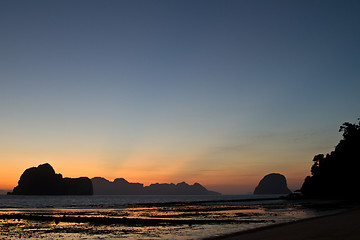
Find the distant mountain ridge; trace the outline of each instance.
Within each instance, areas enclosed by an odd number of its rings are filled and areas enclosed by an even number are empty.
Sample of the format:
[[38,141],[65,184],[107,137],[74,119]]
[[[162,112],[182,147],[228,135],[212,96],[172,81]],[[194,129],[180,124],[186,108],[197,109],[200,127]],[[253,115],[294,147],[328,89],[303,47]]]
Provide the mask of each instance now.
[[94,195],[221,195],[220,193],[208,190],[200,184],[196,183],[192,185],[190,185],[185,182],[177,183],[178,184],[170,183],[157,183],[146,186],[140,183],[131,183],[122,178],[117,178],[112,182],[104,178],[100,177],[96,177],[91,179],[93,185]]
[[153,184],[144,187],[144,185],[140,183],[131,183],[122,178],[116,178],[113,182],[101,177],[97,177],[90,179],[88,177],[72,178],[63,178],[62,174],[56,172],[50,164],[46,163],[38,166],[29,168],[24,171],[19,180],[17,185],[12,192],[8,192],[9,195],[94,195],[175,195],[222,195],[214,191],[210,191],[198,183],[191,185],[184,182],[176,184],[171,183]]

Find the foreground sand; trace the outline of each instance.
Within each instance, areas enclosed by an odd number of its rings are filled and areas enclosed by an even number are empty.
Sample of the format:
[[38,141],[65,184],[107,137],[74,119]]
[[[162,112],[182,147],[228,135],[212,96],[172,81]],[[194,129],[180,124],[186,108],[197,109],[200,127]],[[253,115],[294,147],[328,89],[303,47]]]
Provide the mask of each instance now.
[[277,225],[239,233],[235,233],[227,236],[208,238],[214,240],[218,239],[227,240],[270,240],[301,240],[305,239],[318,240],[359,240],[360,238],[360,209],[356,209],[347,212],[334,215],[303,220],[295,222]]

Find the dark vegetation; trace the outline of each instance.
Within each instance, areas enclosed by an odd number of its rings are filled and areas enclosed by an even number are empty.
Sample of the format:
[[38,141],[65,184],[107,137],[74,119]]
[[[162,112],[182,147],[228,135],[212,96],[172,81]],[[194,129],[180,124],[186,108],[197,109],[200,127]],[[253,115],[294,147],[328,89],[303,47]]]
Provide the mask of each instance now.
[[314,164],[311,168],[311,176],[307,176],[300,190],[304,196],[308,197],[325,198],[359,199],[359,192],[358,187],[360,183],[360,124],[356,125],[348,122],[345,122],[338,131],[343,133],[343,138],[331,153],[324,156],[324,154],[319,154],[315,156],[313,160]]
[[263,178],[255,189],[253,194],[289,194],[292,192],[288,189],[287,184],[286,177],[278,173],[272,173],[263,177]]

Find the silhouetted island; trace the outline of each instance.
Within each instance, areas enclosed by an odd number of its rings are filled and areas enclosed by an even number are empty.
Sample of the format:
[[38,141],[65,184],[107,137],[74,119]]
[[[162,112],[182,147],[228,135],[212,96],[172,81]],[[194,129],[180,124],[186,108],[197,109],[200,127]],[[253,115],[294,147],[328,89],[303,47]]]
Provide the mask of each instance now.
[[307,176],[300,190],[305,197],[328,198],[359,199],[359,193],[357,188],[360,184],[359,172],[360,166],[360,123],[357,125],[346,122],[340,127],[339,132],[343,132],[343,138],[335,148],[335,150],[325,156],[322,154],[316,155],[313,160],[314,164],[311,168],[311,176]]
[[287,186],[287,182],[285,176],[282,175],[278,173],[272,173],[263,177],[263,178],[255,189],[253,194],[290,194],[292,190],[289,190]]
[[112,182],[104,178],[96,177],[91,179],[95,195],[220,195],[220,193],[208,190],[204,187],[198,183],[191,185],[184,182],[176,184],[171,183],[169,184],[165,183],[161,184],[158,183],[149,185],[144,187],[144,185],[140,183],[130,183],[122,178],[117,178]]
[[118,178],[116,179],[112,182],[104,178],[100,177],[96,177],[91,179],[93,186],[95,196],[96,195],[141,195],[143,192],[143,184],[137,183],[130,183],[124,179],[122,178]]
[[86,177],[74,178],[63,178],[61,174],[56,174],[53,168],[50,164],[46,163],[38,166],[39,167],[33,167],[25,170],[21,176],[17,186],[12,190],[14,191],[7,194],[20,195],[93,195],[93,189],[92,184],[90,179]]

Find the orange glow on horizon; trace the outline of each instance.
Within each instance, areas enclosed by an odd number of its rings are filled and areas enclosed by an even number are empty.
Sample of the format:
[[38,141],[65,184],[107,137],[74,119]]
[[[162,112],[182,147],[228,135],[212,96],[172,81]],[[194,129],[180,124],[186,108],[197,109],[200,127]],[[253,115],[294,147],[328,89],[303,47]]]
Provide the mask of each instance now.
[[219,164],[215,161],[213,166],[211,161],[207,162],[202,159],[202,153],[177,155],[170,158],[168,154],[158,151],[147,152],[139,153],[134,153],[121,161],[104,161],[104,157],[101,153],[81,154],[60,154],[54,157],[52,154],[48,153],[29,155],[25,153],[9,154],[0,158],[9,160],[0,168],[0,189],[12,190],[17,184],[20,176],[27,168],[39,166],[39,164],[48,163],[52,165],[56,173],[60,173],[65,177],[70,177],[75,178],[85,176],[90,178],[97,177],[103,177],[111,181],[117,178],[123,178],[130,182],[142,183],[146,186],[155,183],[177,183],[185,181],[189,184],[199,183],[210,190],[217,191],[226,194],[243,194],[252,192],[261,179],[261,178],[270,173],[275,172],[285,175],[290,189],[294,190],[300,188],[304,179],[309,173],[310,162],[304,161],[287,166],[286,164],[260,164],[249,161],[239,161],[234,158]]

